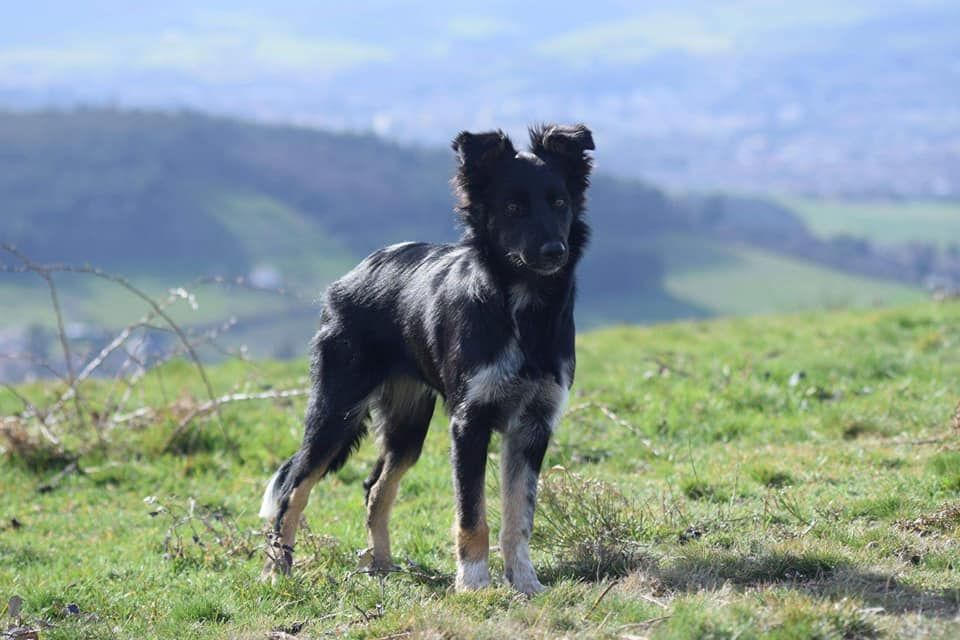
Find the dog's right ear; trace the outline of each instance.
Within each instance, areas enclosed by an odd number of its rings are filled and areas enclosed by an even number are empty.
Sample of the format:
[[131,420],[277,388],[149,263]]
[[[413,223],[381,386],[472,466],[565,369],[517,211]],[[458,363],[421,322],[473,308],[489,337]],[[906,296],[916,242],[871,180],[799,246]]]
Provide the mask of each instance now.
[[493,168],[498,160],[506,156],[513,157],[516,153],[510,138],[501,130],[480,133],[472,133],[464,131],[457,135],[451,145],[459,160],[457,172],[453,180],[454,189],[459,200],[458,208],[467,223],[476,222],[476,216],[483,212],[483,193],[491,177]]
[[474,134],[463,130],[453,141],[451,146],[456,153],[460,163],[460,171],[469,171],[487,168],[500,157],[505,154],[516,155],[510,138],[501,130]]

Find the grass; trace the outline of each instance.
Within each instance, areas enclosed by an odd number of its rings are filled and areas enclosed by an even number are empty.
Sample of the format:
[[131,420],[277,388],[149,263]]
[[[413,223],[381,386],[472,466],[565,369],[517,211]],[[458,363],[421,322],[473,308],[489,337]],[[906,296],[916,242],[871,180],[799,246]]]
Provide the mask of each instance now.
[[924,295],[920,290],[887,281],[849,274],[759,249],[701,241],[675,239],[664,248],[667,255],[676,255],[680,252],[713,253],[717,261],[701,269],[687,269],[671,268],[666,274],[664,287],[667,293],[705,310],[712,315],[736,315],[793,312],[816,309],[860,308],[896,305],[919,300]]
[[841,234],[848,234],[868,239],[883,244],[897,244],[913,241],[928,242],[942,247],[960,238],[960,203],[917,201],[898,202],[886,201],[855,201],[803,198],[790,198],[782,200],[784,204],[800,215],[815,234],[828,238]]
[[[920,301],[925,294],[919,289],[884,280],[854,275],[759,249],[682,234],[671,234],[651,239],[646,245],[630,242],[630,251],[658,256],[664,267],[662,289],[650,290],[632,297],[613,295],[606,298],[588,292],[578,318],[584,326],[609,324],[612,319],[621,318],[632,321],[661,322],[683,318],[699,318],[715,316],[750,315],[832,309],[881,307]],[[618,246],[607,239],[609,251],[618,251]]]
[[[297,573],[275,586],[259,584],[261,525],[255,514],[266,478],[298,444],[302,401],[250,403],[225,406],[222,433],[214,421],[196,425],[177,455],[160,453],[177,421],[166,413],[142,428],[112,432],[109,448],[81,459],[83,473],[66,476],[54,491],[36,492],[63,464],[38,458],[31,463],[8,452],[0,470],[0,602],[20,594],[27,623],[46,622],[43,638],[265,638],[269,630],[284,630],[301,638],[512,637],[797,638],[956,637],[960,632],[960,435],[950,423],[960,396],[960,305],[928,303],[880,311],[850,311],[614,328],[579,337],[576,391],[547,457],[533,550],[547,592],[527,601],[502,586],[468,594],[453,594],[452,495],[444,419],[438,412],[422,459],[403,481],[391,526],[395,558],[406,570],[379,580],[356,572],[356,552],[365,546],[362,481],[376,455],[368,441],[339,474],[318,486],[306,514],[311,532],[299,541]],[[302,387],[306,363],[226,363],[210,370],[216,390]],[[184,401],[203,394],[190,366],[175,361],[162,370],[167,393]],[[497,440],[490,455],[489,497],[492,530],[498,529]],[[0,415],[13,415],[21,408],[13,395],[0,389]],[[162,406],[160,385],[148,380],[141,402]],[[19,390],[36,400],[53,392],[40,384]],[[69,447],[89,441],[90,435],[79,429],[66,435]],[[494,553],[494,574],[503,569]]]
[[349,249],[335,242],[330,233],[320,227],[318,223],[303,212],[292,208],[280,201],[255,193],[245,194],[234,191],[214,194],[208,200],[208,210],[239,242],[248,262],[252,264],[267,264],[281,271],[284,281],[298,285],[315,285],[318,280],[329,280],[352,267],[357,261]]

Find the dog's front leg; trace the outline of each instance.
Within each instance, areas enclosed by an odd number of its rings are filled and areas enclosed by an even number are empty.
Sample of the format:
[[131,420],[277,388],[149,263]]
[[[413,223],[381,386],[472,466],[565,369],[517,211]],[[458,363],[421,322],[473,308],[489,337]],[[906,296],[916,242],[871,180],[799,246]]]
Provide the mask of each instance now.
[[469,411],[454,419],[451,424],[452,440],[451,454],[457,504],[456,538],[457,562],[456,589],[460,591],[479,589],[490,585],[490,577],[488,564],[489,548],[489,529],[486,521],[485,488],[485,469],[487,453],[491,432],[490,427]]
[[532,531],[537,495],[539,473],[550,436],[550,427],[536,420],[515,425],[506,433],[502,445],[501,464],[502,518],[500,545],[504,561],[505,578],[517,590],[528,595],[533,595],[545,589],[538,579],[530,558],[529,543]]

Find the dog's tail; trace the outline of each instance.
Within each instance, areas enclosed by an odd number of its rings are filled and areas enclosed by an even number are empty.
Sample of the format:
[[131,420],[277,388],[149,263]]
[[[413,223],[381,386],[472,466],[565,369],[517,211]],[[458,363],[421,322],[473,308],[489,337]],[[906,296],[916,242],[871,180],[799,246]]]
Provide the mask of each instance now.
[[281,502],[283,498],[283,493],[284,485],[292,465],[294,458],[292,457],[285,461],[273,475],[267,485],[262,501],[259,513],[260,518],[272,519],[276,518],[279,512]]

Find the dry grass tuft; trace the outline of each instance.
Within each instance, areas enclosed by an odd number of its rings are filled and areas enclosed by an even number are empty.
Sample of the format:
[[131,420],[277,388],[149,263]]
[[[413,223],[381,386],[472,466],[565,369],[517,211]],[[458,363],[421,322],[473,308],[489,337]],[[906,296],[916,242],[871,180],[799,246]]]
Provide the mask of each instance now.
[[571,473],[560,467],[556,467],[542,477],[536,525],[534,529],[534,544],[559,559],[559,566],[555,568],[559,574],[597,580],[608,577],[625,575],[639,564],[641,557],[643,532],[643,517],[635,503],[626,497],[612,484]]
[[941,509],[914,519],[898,521],[897,526],[902,529],[923,535],[929,535],[933,533],[950,531],[960,526],[960,502],[944,505]]
[[73,462],[75,458],[65,451],[60,444],[44,437],[38,429],[33,428],[25,421],[16,416],[0,417],[0,440],[3,444],[3,450],[0,451],[34,471],[41,471],[53,468],[63,467]]
[[162,545],[164,557],[174,562],[177,567],[196,566],[220,569],[225,567],[229,558],[236,557],[250,559],[262,548],[257,531],[243,531],[225,508],[198,504],[195,499],[189,498],[185,507],[171,502],[163,503],[155,496],[148,496],[143,502],[153,509],[147,514],[152,517],[166,516],[170,523]]

